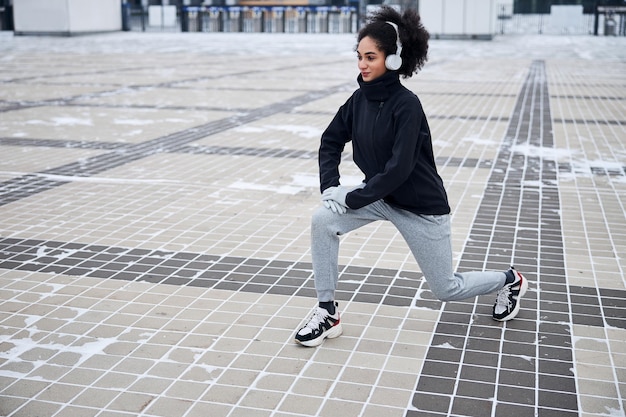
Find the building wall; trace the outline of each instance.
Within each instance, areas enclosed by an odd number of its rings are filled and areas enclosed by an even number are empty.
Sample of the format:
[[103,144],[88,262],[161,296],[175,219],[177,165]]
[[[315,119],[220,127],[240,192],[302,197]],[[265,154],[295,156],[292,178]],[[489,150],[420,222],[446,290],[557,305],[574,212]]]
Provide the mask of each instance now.
[[69,35],[83,33],[115,31],[121,30],[121,0],[14,0],[14,22],[16,34],[36,34]]
[[497,30],[497,21],[498,9],[496,0],[419,0],[419,10],[423,24],[432,36],[444,38],[478,38],[491,39]]

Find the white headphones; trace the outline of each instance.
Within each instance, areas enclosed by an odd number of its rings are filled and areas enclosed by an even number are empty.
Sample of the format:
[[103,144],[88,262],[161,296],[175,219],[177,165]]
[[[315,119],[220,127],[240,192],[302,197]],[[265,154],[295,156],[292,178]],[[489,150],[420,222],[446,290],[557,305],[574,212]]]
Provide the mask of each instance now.
[[391,54],[386,57],[385,64],[386,68],[390,70],[397,70],[401,67],[402,63],[401,53],[402,51],[402,47],[399,36],[399,32],[398,27],[395,23],[388,21],[385,22],[393,27],[396,33],[396,38],[397,50],[395,54]]

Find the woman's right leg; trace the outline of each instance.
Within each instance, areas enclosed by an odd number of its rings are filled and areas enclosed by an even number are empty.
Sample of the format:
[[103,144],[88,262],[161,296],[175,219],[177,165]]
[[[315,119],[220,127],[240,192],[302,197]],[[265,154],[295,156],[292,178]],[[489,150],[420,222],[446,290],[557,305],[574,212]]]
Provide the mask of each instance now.
[[296,342],[309,347],[318,346],[327,338],[335,338],[342,334],[342,328],[339,313],[332,304],[328,307],[322,304],[333,302],[338,279],[338,257],[340,236],[350,231],[382,218],[376,211],[376,203],[358,210],[347,209],[347,213],[341,214],[335,213],[323,206],[316,210],[312,217],[311,232],[311,248],[316,291],[320,305],[314,309],[313,313],[304,326],[299,329],[295,336]]
[[338,279],[338,257],[340,236],[377,220],[384,220],[385,218],[377,208],[380,205],[376,202],[357,210],[348,209],[346,213],[342,214],[335,213],[323,206],[313,213],[311,227],[311,251],[315,284],[318,301],[323,302],[334,301],[334,297]]

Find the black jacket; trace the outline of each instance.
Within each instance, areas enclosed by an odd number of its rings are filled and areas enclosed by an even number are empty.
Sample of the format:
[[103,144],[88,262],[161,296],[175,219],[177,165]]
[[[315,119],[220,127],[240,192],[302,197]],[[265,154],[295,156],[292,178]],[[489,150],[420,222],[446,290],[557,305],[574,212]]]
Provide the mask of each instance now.
[[446,190],[436,168],[429,127],[418,97],[400,83],[398,72],[388,70],[384,75],[371,82],[364,82],[359,74],[358,81],[360,86],[338,111],[334,118],[323,134],[319,151],[320,182],[321,190],[340,184],[339,166],[345,143],[352,141],[354,161],[364,174],[366,187],[347,193],[346,204],[353,209],[358,209],[381,199],[391,205],[419,214],[441,215],[450,213]]

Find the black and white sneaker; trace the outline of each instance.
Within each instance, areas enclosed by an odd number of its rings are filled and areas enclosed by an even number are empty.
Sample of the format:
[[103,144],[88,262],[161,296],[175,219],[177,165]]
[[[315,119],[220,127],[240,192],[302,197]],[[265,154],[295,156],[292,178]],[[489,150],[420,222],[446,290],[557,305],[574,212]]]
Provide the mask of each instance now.
[[493,308],[493,319],[499,321],[507,321],[516,317],[520,309],[520,298],[525,295],[528,288],[528,280],[520,273],[512,267],[504,273],[507,275],[506,283],[503,288],[498,291],[496,301]]
[[[342,334],[342,327],[338,310],[332,315],[324,308],[317,306],[308,321],[296,334],[295,341],[303,346],[312,347],[319,346],[327,338],[336,338]],[[336,308],[339,304],[335,303]]]

